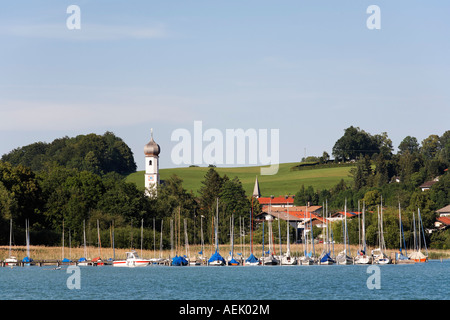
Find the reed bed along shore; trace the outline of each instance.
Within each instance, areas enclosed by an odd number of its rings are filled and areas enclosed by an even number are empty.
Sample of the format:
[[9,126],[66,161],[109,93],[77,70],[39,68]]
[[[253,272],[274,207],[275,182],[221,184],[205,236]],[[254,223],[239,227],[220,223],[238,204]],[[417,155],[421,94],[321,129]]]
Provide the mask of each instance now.
[[[61,260],[65,258],[75,261],[82,257],[86,257],[88,260],[97,257],[104,259],[114,258],[119,259],[124,259],[127,251],[134,250],[140,255],[145,258],[163,258],[167,259],[176,255],[185,255],[193,259],[199,256],[199,252],[202,250],[200,245],[191,245],[187,247],[182,246],[177,248],[160,250],[134,248],[135,249],[125,248],[101,248],[90,246],[86,248],[87,254],[84,253],[84,247],[78,247],[74,248],[64,247],[30,246],[30,256],[35,260]],[[450,250],[428,249],[429,259],[450,259]],[[11,255],[21,260],[28,255],[26,246],[13,246],[11,249]],[[239,257],[238,253],[241,253],[243,257],[247,257],[250,253],[250,245],[239,245],[234,246],[235,257]],[[303,244],[290,244],[290,251],[292,256],[302,256],[304,251]],[[0,262],[9,257],[9,246],[0,246]],[[219,252],[224,258],[229,255],[230,249],[230,245],[220,245]],[[262,244],[253,244],[253,254],[258,257],[262,256]],[[215,249],[212,245],[204,245],[204,256],[209,257],[214,253]],[[344,249],[344,244],[334,244],[334,250],[335,256]],[[357,255],[358,245],[350,245],[350,253],[352,257]],[[319,256],[323,249],[323,244],[315,244],[315,250],[316,256]],[[394,259],[397,250],[387,249],[386,254]],[[281,247],[282,254],[286,252],[287,247],[284,243]],[[280,246],[274,245],[275,254],[278,255]],[[263,249],[266,251],[270,248],[266,244]],[[369,254],[373,248],[368,248],[367,253]]]

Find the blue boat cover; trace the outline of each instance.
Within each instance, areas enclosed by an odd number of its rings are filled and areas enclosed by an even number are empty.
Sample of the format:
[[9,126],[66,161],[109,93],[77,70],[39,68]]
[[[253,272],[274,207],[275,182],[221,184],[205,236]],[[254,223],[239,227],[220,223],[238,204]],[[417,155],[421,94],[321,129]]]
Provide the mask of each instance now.
[[188,264],[188,262],[184,257],[180,256],[174,256],[176,257],[172,258],[172,265],[175,266],[184,266]]
[[325,253],[325,254],[320,260],[320,262],[324,262],[332,260],[334,260],[330,257],[329,253]]
[[253,254],[252,252],[251,254],[246,260],[246,262],[254,263],[259,261]]
[[401,253],[396,253],[396,259],[399,260],[408,260],[409,258],[404,255],[400,252]]
[[87,261],[86,258],[83,257],[79,259],[78,262],[83,262]]
[[27,256],[28,257],[23,258],[22,262],[29,263],[33,261],[33,259]]
[[70,262],[72,261],[66,258],[65,258],[61,261],[64,262]]
[[239,264],[238,260],[237,262],[234,258],[232,259],[227,263],[230,265],[239,265]]
[[215,252],[208,261],[208,262],[219,261],[223,261],[221,262],[226,263],[225,259],[219,254],[217,250]]

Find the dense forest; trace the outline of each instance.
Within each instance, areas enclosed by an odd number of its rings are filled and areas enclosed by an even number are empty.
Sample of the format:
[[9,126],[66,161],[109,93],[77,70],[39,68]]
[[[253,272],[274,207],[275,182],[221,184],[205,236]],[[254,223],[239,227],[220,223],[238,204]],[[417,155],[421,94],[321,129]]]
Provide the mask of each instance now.
[[[234,217],[235,231],[245,227],[248,236],[252,203],[255,212],[260,212],[260,204],[244,191],[238,177],[220,176],[212,166],[206,173],[197,197],[183,189],[183,181],[175,175],[167,179],[158,188],[156,197],[148,197],[134,184],[125,182],[125,176],[137,169],[132,152],[122,140],[109,131],[102,136],[93,134],[55,140],[51,143],[37,143],[14,150],[3,156],[0,162],[0,244],[7,244],[9,240],[9,222],[13,221],[13,241],[17,246],[25,243],[25,220],[29,219],[31,244],[60,245],[63,225],[66,237],[70,236],[72,246],[83,245],[83,224],[86,228],[88,245],[97,245],[97,221],[100,225],[102,246],[111,246],[111,230],[115,230],[115,247],[127,248],[140,245],[140,226],[144,224],[144,248],[153,248],[153,239],[159,239],[163,229],[163,248],[171,247],[170,231],[172,227],[178,242],[184,243],[184,226],[185,220],[189,230],[189,243],[200,243],[202,229],[205,243],[211,243],[213,236],[213,216],[219,208],[219,242],[228,244],[230,219]],[[351,127],[344,130],[344,135],[337,140],[333,150],[334,162],[354,163],[351,172],[353,183],[347,185],[343,180],[330,190],[316,190],[307,186],[300,187],[295,197],[295,203],[302,206],[306,203],[321,205],[327,201],[329,211],[342,211],[346,200],[349,210],[356,211],[364,203],[367,209],[367,240],[369,245],[376,244],[376,210],[382,199],[385,210],[386,245],[391,248],[398,247],[398,206],[400,202],[406,238],[411,234],[412,213],[420,209],[425,228],[432,229],[436,216],[435,211],[450,203],[448,167],[450,163],[450,131],[445,132],[442,136],[432,135],[419,144],[414,137],[406,137],[398,147],[398,152],[394,154],[392,144],[386,133],[373,136],[358,128]],[[427,234],[430,247],[450,249],[450,233],[448,229]],[[358,243],[358,222],[354,218],[349,224],[350,242]],[[419,187],[423,182],[437,177],[439,181],[428,191],[422,192]],[[255,226],[255,241],[262,239],[261,226]],[[319,162],[330,162],[329,155],[325,152]],[[337,242],[341,226],[337,223],[334,227]],[[321,231],[315,230],[317,236]]]

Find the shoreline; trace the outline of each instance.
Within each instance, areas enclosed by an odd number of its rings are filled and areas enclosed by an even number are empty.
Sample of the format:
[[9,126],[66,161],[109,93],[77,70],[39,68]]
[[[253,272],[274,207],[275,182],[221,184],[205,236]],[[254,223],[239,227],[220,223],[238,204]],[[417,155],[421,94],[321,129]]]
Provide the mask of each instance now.
[[[165,249],[160,253],[160,249],[144,249],[136,248],[132,249],[128,248],[99,248],[91,246],[86,248],[88,260],[99,257],[105,260],[114,257],[115,252],[115,259],[122,259],[126,256],[125,252],[134,250],[143,258],[161,258],[165,259],[179,255],[185,255],[193,259],[198,256],[201,249],[201,245],[189,245],[188,250],[183,246],[177,250]],[[68,248],[70,247],[64,247],[34,246],[30,246],[30,255],[33,260],[61,260],[65,258],[75,261],[84,256],[84,247]],[[438,249],[428,249],[428,255],[429,259],[450,259],[450,250]],[[10,254],[20,260],[27,256],[27,250],[26,246],[12,246]],[[250,253],[250,245],[238,245],[234,245],[235,258],[239,252],[246,258]],[[302,244],[291,244],[290,247],[291,256],[302,256],[304,249]],[[0,262],[9,257],[9,246],[0,246]],[[230,249],[230,245],[219,245],[219,253],[225,258],[229,255]],[[212,245],[204,245],[204,256],[209,257],[214,253],[215,249]],[[253,244],[253,251],[256,257],[260,257],[262,252],[262,244]],[[344,249],[344,244],[334,244],[334,254],[336,255]],[[317,257],[323,252],[323,244],[315,244],[315,251]],[[350,245],[350,256],[355,257],[358,249],[357,245]],[[387,249],[386,253],[389,257],[394,258],[395,254],[399,250]],[[274,245],[275,255],[278,255],[279,245]],[[287,252],[285,243],[282,247],[282,253]],[[370,254],[372,247],[368,247],[366,252]],[[268,250],[268,245],[265,245],[263,249]]]

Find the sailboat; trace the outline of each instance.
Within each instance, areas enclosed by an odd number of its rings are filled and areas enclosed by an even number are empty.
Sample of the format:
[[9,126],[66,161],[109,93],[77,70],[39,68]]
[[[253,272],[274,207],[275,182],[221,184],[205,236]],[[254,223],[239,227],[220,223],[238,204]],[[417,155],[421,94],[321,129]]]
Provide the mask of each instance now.
[[297,264],[297,260],[296,258],[291,256],[290,249],[290,239],[289,226],[290,228],[289,222],[289,218],[288,220],[289,214],[289,210],[287,206],[286,208],[287,212],[286,213],[286,220],[287,236],[286,245],[287,243],[286,253],[283,255],[281,255],[280,264],[283,265],[295,265]]
[[[304,256],[300,257],[298,261],[299,265],[313,265],[315,261],[314,262],[313,253],[314,249],[308,252],[308,238],[306,228],[306,215],[305,218],[303,233],[304,251]],[[314,239],[313,234],[312,223],[311,214],[309,214],[310,218],[310,230],[309,230],[311,234],[311,242],[312,248],[314,245]],[[306,208],[306,212],[308,212],[307,209],[307,205]]]
[[5,265],[9,266],[13,266],[17,265],[18,261],[16,257],[11,255],[12,253],[12,217],[10,220],[10,231],[9,248],[9,256],[4,261]]
[[260,265],[260,262],[258,258],[254,256],[253,251],[253,205],[253,196],[252,198],[252,206],[250,212],[250,253],[249,257],[245,260],[244,265],[245,266],[255,266]]
[[383,214],[382,199],[381,201],[381,211],[379,206],[378,208],[377,213],[378,214],[379,236],[379,247],[373,250],[372,251],[373,258],[373,262],[377,264],[391,264],[391,260],[384,252],[386,248],[385,247],[384,235],[383,226]]
[[269,244],[269,250],[267,256],[264,255],[261,259],[261,264],[266,265],[277,265],[279,264],[279,260],[275,258],[273,251],[273,240],[272,225],[272,221],[273,219],[271,215],[266,216],[266,220],[268,220],[268,224]]
[[[415,261],[416,262],[420,263],[427,262],[428,260],[428,254],[426,245],[425,236],[424,231],[423,233],[423,225],[421,219],[420,210],[418,207],[418,226],[419,234],[417,238],[415,223],[414,213],[413,212],[414,233],[414,245],[413,252],[411,252],[408,256],[410,259]],[[419,231],[422,231],[422,232],[425,248],[427,255],[424,255],[421,251],[421,241],[420,236],[421,232]]]
[[[361,233],[360,240],[362,240],[362,242],[355,258],[355,264],[372,264],[373,258],[372,256],[367,254],[366,240],[365,227],[365,202],[363,202],[362,220],[360,222],[360,215],[358,215],[358,222],[360,227]],[[358,213],[359,211],[359,201],[358,203]]]
[[232,214],[232,216],[230,219],[230,247],[231,245],[230,251],[230,255],[227,260],[227,264],[230,266],[237,266],[241,264],[236,260],[234,258],[234,214]]
[[[408,264],[415,263],[415,261],[410,259],[407,255],[405,241],[403,234],[403,226],[401,216],[401,207],[399,202],[399,252],[395,254],[395,263],[398,264]],[[404,255],[402,250],[403,248],[405,249],[405,253],[406,255]]]
[[346,265],[353,264],[353,260],[347,253],[348,234],[347,225],[347,200],[345,200],[344,222],[344,250],[340,252],[336,258],[336,263],[340,265]]
[[[178,235],[176,239],[176,255],[172,259],[171,265],[174,266],[186,266],[189,264],[186,258],[181,255],[181,253],[178,257],[178,249],[180,241],[180,226],[181,220],[180,222],[181,216],[181,207],[179,207],[178,214],[178,226],[175,218],[175,234],[177,234],[177,229],[178,231]],[[172,225],[171,227],[171,235],[172,233]]]
[[335,260],[331,257],[330,242],[329,238],[328,225],[329,221],[328,220],[328,215],[327,202],[326,200],[325,213],[326,232],[326,236],[324,242],[323,240],[324,246],[324,248],[322,253],[319,257],[318,262],[319,265],[330,265],[335,264]]
[[85,221],[84,219],[83,221],[83,233],[84,251],[84,256],[79,259],[77,263],[78,266],[88,266],[93,265],[87,259],[87,255],[86,238]]
[[163,243],[163,224],[164,220],[161,220],[161,224],[160,239],[160,245],[159,254],[159,258],[156,258],[150,259],[153,265],[154,264],[162,264],[167,260],[162,257]]
[[34,261],[33,260],[30,256],[30,242],[29,225],[29,221],[27,218],[25,222],[26,226],[26,242],[27,252],[27,256],[23,258],[22,263],[23,261],[24,265],[29,266],[34,265]]
[[226,264],[226,263],[225,259],[221,256],[219,252],[218,241],[218,197],[216,200],[216,209],[215,228],[215,252],[210,258],[208,261],[208,265],[213,266],[222,266]]
[[97,218],[97,226],[98,244],[98,257],[93,258],[92,261],[93,265],[96,266],[104,266],[105,264],[103,260],[101,258],[101,242],[99,226],[99,221]]

